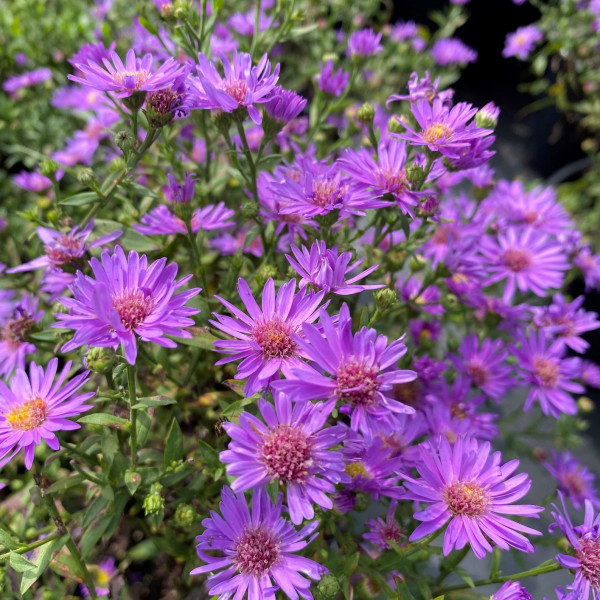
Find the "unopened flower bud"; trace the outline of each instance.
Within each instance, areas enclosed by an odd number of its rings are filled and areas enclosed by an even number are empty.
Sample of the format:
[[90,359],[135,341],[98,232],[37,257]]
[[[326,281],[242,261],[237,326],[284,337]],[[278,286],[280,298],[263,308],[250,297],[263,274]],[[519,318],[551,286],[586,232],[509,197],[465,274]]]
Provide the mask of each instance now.
[[78,171],[77,176],[79,182],[89,187],[96,183],[96,179],[93,170],[89,168],[83,168]]
[[360,108],[357,112],[356,117],[357,120],[363,123],[368,124],[372,123],[375,116],[375,111],[373,107],[369,102],[365,102]]
[[192,526],[196,518],[196,513],[192,506],[184,503],[179,505],[176,510],[174,519],[176,527],[187,528]]
[[370,503],[370,495],[364,492],[357,492],[355,499],[356,500],[354,510],[360,512],[365,511],[368,507]]
[[581,396],[577,401],[577,405],[580,412],[585,413],[591,413],[595,407],[594,402],[590,398],[585,396]]
[[187,0],[176,0],[173,4],[173,13],[176,18],[180,20],[186,18],[189,13],[191,7],[191,3]]
[[415,163],[412,163],[406,167],[406,175],[407,179],[413,188],[418,188],[424,183],[425,179],[425,171],[423,167]]
[[476,113],[475,118],[476,125],[481,128],[494,129],[497,124],[500,110],[492,101],[483,107]]
[[160,8],[160,12],[161,16],[163,19],[167,20],[171,19],[174,15],[174,7],[172,3],[167,2],[167,3],[161,5]]
[[388,131],[391,133],[402,133],[406,130],[405,129],[401,124],[397,117],[393,115],[388,121]]
[[38,209],[43,210],[47,210],[51,205],[52,207],[52,201],[47,196],[43,196],[38,199],[37,204]]
[[55,314],[68,314],[69,310],[66,306],[65,306],[60,302],[58,301],[53,304],[52,308],[52,312]]
[[421,255],[413,255],[410,260],[409,263],[410,268],[413,273],[420,271],[427,266],[427,260]]
[[277,268],[273,265],[269,264],[263,264],[256,271],[254,276],[259,288],[262,288],[266,282],[270,278],[274,278],[277,276],[278,272]]
[[143,506],[146,516],[156,514],[163,510],[164,510],[165,503],[164,499],[161,495],[162,485],[158,482],[152,484],[150,493],[146,495],[143,501]]
[[314,590],[315,600],[335,600],[341,589],[339,579],[331,573],[327,573],[321,577],[319,582]]
[[48,159],[49,160],[43,160],[40,164],[40,173],[44,176],[50,178],[54,177],[59,167],[58,163],[56,161]]
[[247,199],[242,203],[241,210],[243,218],[247,220],[252,220],[256,218],[259,213],[259,209],[258,205],[255,201],[251,199]]
[[378,290],[374,293],[374,297],[377,309],[381,312],[386,311],[391,308],[398,303],[398,296],[396,290],[388,288],[385,288]]
[[128,152],[134,149],[136,144],[136,141],[133,135],[129,131],[125,130],[121,130],[115,134],[114,139],[115,144],[124,152]]
[[104,374],[110,372],[115,362],[115,353],[112,348],[98,347],[91,347],[85,358],[86,363],[88,368],[95,373]]

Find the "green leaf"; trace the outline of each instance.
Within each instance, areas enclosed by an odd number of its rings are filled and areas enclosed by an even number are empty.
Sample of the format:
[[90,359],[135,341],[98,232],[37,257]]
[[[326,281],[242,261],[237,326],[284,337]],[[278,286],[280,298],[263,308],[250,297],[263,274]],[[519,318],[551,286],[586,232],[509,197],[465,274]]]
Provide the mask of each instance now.
[[11,551],[9,555],[9,562],[11,567],[17,572],[22,573],[36,568],[36,565],[28,560],[23,556],[13,551]]
[[142,481],[142,478],[139,473],[131,471],[129,468],[124,475],[124,481],[127,488],[132,496],[134,495],[136,491],[139,487]]
[[66,490],[81,484],[87,479],[81,475],[73,475],[59,480],[54,483],[48,488],[47,493],[53,494],[57,492]]
[[44,341],[53,342],[58,341],[58,331],[55,329],[49,329],[36,333],[30,334],[30,338],[34,340],[40,341]]
[[46,570],[52,558],[53,553],[59,550],[66,542],[68,538],[68,534],[64,536],[56,539],[41,547],[37,552],[33,561],[32,561],[36,568],[25,571],[21,580],[20,593],[24,594]]
[[164,464],[165,468],[170,467],[173,462],[180,462],[183,458],[183,438],[181,430],[175,418],[174,418],[171,425],[167,438],[164,455]]
[[93,413],[95,414],[86,415],[80,418],[78,422],[80,423],[104,426],[120,429],[127,429],[130,423],[125,419],[105,413]]
[[135,546],[129,549],[127,555],[130,560],[135,561],[146,561],[155,558],[158,553],[158,551],[152,539],[146,539],[141,542]]
[[242,408],[247,405],[251,404],[255,404],[258,399],[262,395],[258,394],[258,393],[250,397],[247,397],[229,404],[222,412],[222,416],[228,416],[240,413]]
[[69,206],[83,206],[95,202],[99,200],[98,194],[95,192],[85,192],[76,194],[67,198],[63,199],[59,202],[60,205]]
[[141,25],[151,34],[153,35],[157,35],[158,33],[158,29],[149,21],[145,18],[141,16],[138,16],[138,20]]
[[188,329],[193,337],[191,338],[184,338],[169,336],[170,337],[179,344],[195,347],[207,350],[212,350],[213,348],[214,341],[218,339],[211,332],[208,327],[193,327]]
[[84,515],[82,522],[82,528],[86,529],[93,523],[100,512],[106,508],[109,504],[109,500],[102,495],[100,495],[94,499],[87,509]]
[[160,395],[156,395],[158,396],[138,398],[138,402],[132,407],[134,409],[151,408],[159,406],[164,406],[168,405],[177,404],[176,400],[172,398],[166,396]]
[[138,444],[140,447],[144,445],[148,436],[152,422],[152,418],[150,413],[143,411],[138,411],[137,416],[136,430],[137,432]]
[[11,535],[6,531],[0,527],[0,542],[3,546],[9,550],[13,550],[19,547],[19,542]]

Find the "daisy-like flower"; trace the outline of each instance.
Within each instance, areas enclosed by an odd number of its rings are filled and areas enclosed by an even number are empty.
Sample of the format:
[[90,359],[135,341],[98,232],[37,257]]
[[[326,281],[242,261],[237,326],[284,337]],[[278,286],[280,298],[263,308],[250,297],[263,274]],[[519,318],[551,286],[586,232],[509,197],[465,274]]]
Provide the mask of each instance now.
[[416,195],[410,191],[410,184],[406,176],[405,164],[406,160],[406,146],[404,142],[395,139],[383,140],[378,143],[377,162],[365,148],[361,148],[358,152],[347,148],[339,161],[341,168],[365,189],[373,189],[376,198],[386,194],[393,196],[402,212],[413,216],[413,208],[417,203]]
[[334,65],[333,60],[329,60],[321,69],[320,73],[315,78],[318,84],[319,89],[330,95],[339,97],[345,89],[349,80],[349,74],[343,71],[341,67],[334,71]]
[[267,114],[274,120],[282,124],[291,121],[299,115],[306,105],[307,100],[294,92],[277,86],[273,91],[270,98],[264,104],[264,108]]
[[44,312],[38,310],[38,299],[27,293],[19,302],[7,304],[10,308],[10,315],[2,324],[0,331],[0,376],[9,377],[15,368],[24,369],[26,355],[36,352],[36,346],[28,341],[28,335],[36,324],[42,320]]
[[41,291],[50,292],[52,302],[75,280],[74,270],[84,268],[84,256],[90,249],[107,244],[117,239],[122,235],[122,231],[118,230],[102,236],[91,242],[87,241],[94,227],[94,221],[90,220],[86,226],[82,228],[75,226],[70,231],[62,232],[38,226],[37,232],[38,236],[44,244],[45,254],[31,261],[7,270],[7,273],[15,273],[41,269],[47,270],[41,282]]
[[563,358],[564,352],[552,347],[543,331],[534,332],[530,330],[527,336],[521,332],[516,335],[516,342],[520,343],[520,347],[513,346],[512,351],[518,362],[518,374],[529,389],[528,395],[523,410],[528,411],[537,400],[544,414],[559,418],[564,413],[572,415],[577,413],[577,406],[570,393],[582,393],[586,390],[582,385],[573,381],[579,376],[581,368],[579,358]]
[[451,355],[450,359],[458,372],[462,373],[489,396],[495,400],[501,399],[514,382],[511,376],[512,368],[505,362],[508,356],[508,351],[501,339],[491,340],[487,338],[483,340],[480,346],[477,334],[472,334],[463,339],[458,350],[458,355]]
[[53,450],[59,450],[59,443],[55,431],[79,429],[80,425],[69,420],[69,417],[75,417],[93,407],[84,403],[94,396],[95,392],[80,394],[75,393],[87,382],[89,371],[76,376],[65,384],[73,362],[68,361],[56,380],[58,358],[53,358],[49,362],[46,370],[32,362],[29,368],[29,377],[24,369],[18,369],[8,385],[0,380],[0,468],[6,464],[23,448],[26,468],[30,470],[34,459],[35,447],[42,444],[42,439]]
[[561,294],[556,294],[551,305],[544,307],[531,307],[534,314],[534,325],[557,337],[552,345],[559,349],[568,347],[578,353],[582,354],[589,348],[590,344],[582,338],[580,334],[600,328],[600,322],[597,313],[586,311],[581,307],[586,297],[581,296],[569,303]]
[[13,177],[13,182],[19,187],[28,191],[39,193],[49,189],[52,185],[52,181],[47,177],[37,171],[29,172],[23,170]]
[[[143,216],[140,224],[134,225],[134,229],[145,235],[164,235],[187,234],[187,229],[185,222],[173,213],[167,205],[160,205]],[[235,224],[231,219],[235,214],[233,210],[226,207],[223,201],[216,204],[211,204],[195,210],[192,214],[190,223],[192,231],[195,235],[201,229],[205,231],[210,231],[230,228]]]
[[564,272],[570,268],[563,247],[547,235],[532,228],[519,228],[511,227],[494,237],[485,235],[481,241],[480,250],[484,257],[489,275],[484,284],[488,286],[504,280],[503,302],[510,304],[517,290],[524,294],[530,292],[542,297],[546,295],[546,290],[553,288],[560,288],[564,279]]
[[305,338],[296,340],[305,356],[315,363],[316,368],[305,363],[295,366],[283,381],[277,382],[276,386],[296,399],[335,399],[342,404],[340,411],[350,415],[352,430],[375,434],[391,413],[413,413],[414,409],[394,400],[392,385],[416,380],[416,372],[398,369],[396,365],[400,358],[405,355],[407,350],[402,337],[388,345],[387,337],[378,334],[376,330],[365,327],[355,334],[352,333],[352,323],[347,305],[343,305],[338,318],[334,319],[321,309],[319,326],[304,324],[302,329]]
[[[97,595],[102,596],[108,596],[110,592],[110,583],[117,571],[114,558],[110,558],[96,565],[92,565],[88,564],[87,567],[92,577]],[[87,587],[83,585],[81,587],[81,591],[84,597],[89,598],[91,596]]]
[[286,486],[287,505],[292,522],[297,525],[304,519],[314,519],[313,503],[326,510],[332,508],[333,504],[328,494],[335,492],[335,484],[343,479],[344,465],[341,453],[330,449],[343,441],[346,431],[342,426],[324,427],[333,405],[313,404],[305,400],[292,405],[291,400],[285,394],[275,394],[275,406],[261,398],[258,405],[263,421],[247,412],[241,414],[239,424],[224,423],[223,427],[232,439],[227,450],[220,454],[220,460],[227,465],[227,475],[238,477],[231,485],[232,491],[237,492],[264,485],[275,479]]
[[515,32],[509,33],[506,37],[505,45],[502,54],[505,58],[513,56],[525,61],[535,47],[543,38],[543,34],[541,30],[534,25],[530,25],[518,28]]
[[427,146],[431,151],[440,152],[451,159],[461,157],[465,150],[469,150],[473,141],[486,137],[494,132],[490,129],[479,128],[472,119],[478,111],[468,103],[459,103],[450,108],[444,105],[440,98],[436,98],[432,103],[425,100],[420,100],[411,105],[412,112],[418,124],[421,128],[421,132],[417,132],[402,121],[397,122],[406,128],[408,133],[397,135],[402,139],[409,141],[412,145]]
[[201,53],[198,54],[197,77],[190,77],[189,81],[191,85],[190,93],[194,96],[192,103],[194,108],[216,110],[231,113],[240,108],[246,108],[250,117],[254,123],[258,124],[262,123],[262,116],[255,105],[272,100],[272,93],[276,86],[279,74],[279,65],[271,72],[271,66],[266,53],[255,67],[252,63],[251,54],[234,51],[231,63],[225,56],[221,57],[224,73],[223,78],[219,73],[214,64]]
[[312,323],[317,319],[318,311],[324,296],[324,291],[307,293],[306,289],[296,292],[296,279],[282,285],[275,295],[275,283],[272,278],[266,282],[262,296],[262,310],[257,304],[246,281],[241,278],[237,281],[239,295],[248,312],[249,316],[221,297],[215,296],[236,318],[213,313],[217,321],[210,321],[212,325],[237,339],[231,340],[219,340],[214,343],[216,350],[229,355],[215,363],[219,365],[243,359],[238,368],[235,379],[247,379],[244,392],[248,395],[254,394],[270,382],[281,369],[285,377],[290,375],[290,370],[303,364],[300,357],[305,356],[298,343],[303,323]]
[[382,51],[383,47],[380,43],[382,37],[382,33],[376,34],[371,28],[367,28],[355,32],[351,34],[348,40],[348,56],[369,56]]
[[[289,600],[297,600],[298,596],[308,600],[312,600],[309,578],[318,581],[328,570],[314,561],[295,554],[306,547],[317,535],[313,533],[319,524],[314,520],[298,531],[282,517],[283,494],[279,494],[275,506],[271,501],[265,489],[261,487],[254,490],[250,511],[243,494],[235,495],[230,488],[224,487],[221,496],[220,513],[211,510],[211,516],[203,521],[204,532],[197,537],[197,555],[207,564],[192,570],[190,574],[212,573],[207,580],[209,594],[223,600],[231,598],[241,599],[247,594],[249,599],[275,600],[275,591],[279,589]],[[221,556],[214,556],[211,552],[220,552]]]
[[369,531],[361,536],[366,540],[372,544],[380,551],[392,549],[388,542],[391,541],[397,544],[406,537],[402,528],[395,518],[395,514],[397,506],[397,501],[391,501],[386,516],[385,520],[381,518],[371,519],[366,522]]
[[501,452],[490,454],[490,442],[481,443],[467,436],[460,436],[452,446],[445,437],[441,436],[434,441],[427,441],[420,445],[421,461],[416,467],[422,478],[417,479],[404,475],[403,480],[407,491],[403,498],[430,504],[427,508],[413,514],[416,520],[423,521],[411,535],[410,541],[418,540],[448,524],[444,536],[443,553],[446,557],[453,549],[461,550],[468,542],[479,560],[493,550],[490,542],[504,550],[512,546],[523,552],[534,552],[533,546],[523,534],[542,535],[538,531],[507,518],[503,515],[535,516],[544,509],[538,506],[512,504],[529,492],[531,482],[525,473],[508,478],[520,464],[517,459],[501,465]]
[[570,499],[574,507],[578,510],[582,508],[585,500],[588,499],[595,507],[600,507],[600,501],[594,486],[595,476],[568,451],[558,452],[553,450],[549,461],[543,463],[546,468],[557,482],[559,490]]
[[366,290],[379,289],[386,286],[382,284],[368,285],[356,283],[377,269],[378,265],[374,265],[349,279],[345,279],[347,274],[360,266],[364,259],[360,259],[349,265],[352,258],[352,251],[339,254],[336,246],[328,250],[324,241],[318,241],[311,246],[310,251],[304,246],[300,249],[295,246],[291,246],[292,256],[286,255],[288,262],[301,277],[300,284],[301,288],[309,284],[320,290],[338,295],[352,295]]
[[23,88],[37,85],[51,79],[52,75],[51,69],[45,67],[23,73],[6,79],[2,85],[3,89],[8,93],[14,96],[18,90]]
[[600,254],[592,254],[590,246],[580,248],[574,260],[575,265],[581,270],[585,281],[585,287],[586,291],[600,289]]
[[490,600],[532,600],[532,596],[527,591],[527,589],[518,582],[511,581],[507,581],[501,588],[490,597]]
[[430,103],[439,98],[443,105],[450,105],[454,94],[454,90],[450,88],[439,92],[438,88],[441,81],[439,77],[432,82],[428,71],[426,71],[425,76],[421,78],[417,72],[413,72],[410,77],[408,83],[409,95],[392,95],[386,100],[386,105],[393,101],[400,100],[407,100],[414,104],[420,100],[425,100]]
[[594,516],[594,506],[589,500],[585,500],[585,513],[583,525],[574,526],[567,512],[564,500],[561,494],[562,512],[558,506],[553,505],[555,510],[551,513],[555,521],[550,527],[551,532],[557,528],[565,535],[571,547],[571,554],[556,554],[556,560],[566,569],[575,571],[574,581],[566,586],[567,591],[561,596],[561,600],[589,600],[590,596],[594,600],[600,600],[600,514]]
[[108,92],[116,92],[117,98],[125,98],[130,96],[135,92],[153,92],[169,87],[183,71],[183,67],[173,58],[169,58],[158,68],[154,68],[152,55],[148,53],[141,59],[136,57],[134,49],[130,49],[127,53],[124,64],[116,52],[112,52],[110,61],[102,57],[102,62],[91,59],[86,64],[76,63],[75,67],[83,76],[68,75],[69,79],[92,88]]
[[431,55],[437,64],[444,66],[457,63],[461,64],[465,64],[477,61],[477,52],[465,44],[459,38],[446,38],[437,40],[434,44],[431,50]]
[[165,267],[167,258],[162,258],[149,265],[147,257],[132,250],[127,257],[119,245],[112,254],[105,250],[100,259],[92,258],[90,262],[94,277],[87,276],[79,271],[71,288],[74,298],[62,298],[61,302],[68,310],[68,314],[56,314],[58,322],[53,327],[75,330],[74,337],[61,348],[64,353],[84,345],[116,348],[119,344],[123,347],[126,360],[131,364],[135,364],[137,356],[137,338],[168,348],[174,348],[177,344],[166,336],[193,337],[184,328],[195,324],[190,317],[200,311],[185,304],[200,291],[199,287],[175,294],[192,276],[187,276],[178,281],[174,280],[179,267],[173,263]]

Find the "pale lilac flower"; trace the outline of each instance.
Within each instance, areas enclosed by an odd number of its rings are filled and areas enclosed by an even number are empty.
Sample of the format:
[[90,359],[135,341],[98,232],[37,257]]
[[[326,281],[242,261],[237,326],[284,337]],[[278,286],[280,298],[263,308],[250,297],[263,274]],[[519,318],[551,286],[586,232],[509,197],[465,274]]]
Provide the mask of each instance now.
[[410,77],[408,83],[408,95],[392,95],[386,100],[386,105],[395,100],[407,100],[412,103],[416,103],[422,99],[430,103],[437,99],[441,100],[442,105],[450,106],[454,94],[454,90],[450,88],[439,92],[440,76],[432,82],[428,71],[426,71],[424,77],[420,78],[418,72],[413,72]]
[[502,585],[500,589],[490,597],[490,600],[532,600],[532,596],[527,591],[525,587],[518,582],[508,581]]
[[321,67],[320,74],[314,77],[318,84],[319,89],[330,95],[339,97],[345,90],[349,80],[349,74],[343,71],[341,67],[335,71],[333,60],[329,60],[326,65]]
[[461,64],[476,62],[478,56],[476,51],[469,47],[457,38],[445,38],[436,41],[431,50],[431,54],[436,63],[440,65],[445,66],[456,63]]
[[366,28],[355,32],[351,34],[348,40],[348,56],[369,56],[381,52],[383,48],[380,43],[382,35],[381,33],[377,34],[370,28]]
[[37,85],[52,78],[52,71],[48,68],[40,68],[8,78],[3,82],[3,89],[8,93],[13,95],[20,89]]
[[578,510],[582,508],[586,499],[590,501],[595,507],[600,507],[600,499],[597,494],[595,487],[595,476],[568,451],[558,452],[553,450],[549,461],[543,463],[546,468],[555,480],[560,491],[570,499],[574,507]]
[[403,529],[395,518],[395,514],[398,502],[394,500],[390,502],[385,521],[381,518],[371,519],[367,521],[365,525],[370,529],[362,537],[374,546],[380,551],[392,549],[389,543],[389,541],[399,544],[406,536]]
[[507,35],[504,48],[502,54],[505,58],[514,56],[522,60],[526,60],[538,42],[543,39],[543,34],[539,28],[534,25],[520,27],[514,32]]
[[[171,208],[165,205],[160,205],[143,216],[140,224],[134,225],[134,229],[145,235],[164,235],[187,234],[187,227],[183,220],[171,212]],[[231,219],[235,214],[233,210],[226,207],[222,201],[217,204],[211,204],[195,210],[192,214],[190,222],[192,233],[196,234],[199,230],[211,231],[230,228],[235,224]]]
[[26,171],[22,171],[13,177],[13,182],[23,189],[33,192],[40,193],[49,189],[52,185],[52,181],[47,177],[36,171],[30,172]]

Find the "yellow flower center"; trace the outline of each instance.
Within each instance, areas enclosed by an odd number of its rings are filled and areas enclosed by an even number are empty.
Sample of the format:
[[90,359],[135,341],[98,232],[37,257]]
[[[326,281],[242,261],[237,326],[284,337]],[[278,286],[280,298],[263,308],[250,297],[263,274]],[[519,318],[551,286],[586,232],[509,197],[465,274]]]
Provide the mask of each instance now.
[[36,398],[10,410],[4,415],[7,422],[14,430],[25,431],[29,431],[37,428],[46,420],[48,413],[48,407],[45,401],[40,398]]
[[426,129],[423,134],[424,140],[429,144],[437,142],[439,139],[444,138],[447,140],[451,138],[453,134],[453,131],[450,127],[443,123],[437,123],[433,124]]
[[348,463],[345,467],[345,472],[352,477],[356,477],[360,475],[365,478],[370,477],[363,463],[359,461],[357,462]]

